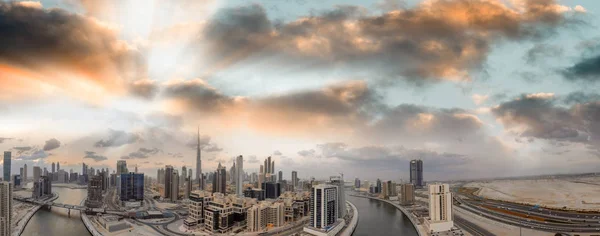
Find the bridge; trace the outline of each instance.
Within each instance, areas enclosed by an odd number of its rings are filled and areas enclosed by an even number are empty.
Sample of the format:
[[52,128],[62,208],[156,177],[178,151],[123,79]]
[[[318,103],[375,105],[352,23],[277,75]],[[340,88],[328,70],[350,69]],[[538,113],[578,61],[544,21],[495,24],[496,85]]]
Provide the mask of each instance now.
[[70,210],[68,212],[69,216],[71,210],[77,210],[81,212],[90,213],[97,213],[117,215],[125,217],[130,217],[126,212],[111,210],[107,210],[106,208],[90,208],[85,206],[77,205],[73,205],[53,202],[48,199],[42,200],[15,196],[13,199],[19,201],[39,205],[51,207],[57,207],[66,209]]

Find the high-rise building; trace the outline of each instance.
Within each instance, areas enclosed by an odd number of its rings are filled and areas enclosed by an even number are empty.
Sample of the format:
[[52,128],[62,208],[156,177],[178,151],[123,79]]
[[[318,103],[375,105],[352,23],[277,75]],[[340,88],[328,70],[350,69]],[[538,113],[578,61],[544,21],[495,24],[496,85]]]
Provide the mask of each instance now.
[[12,226],[12,191],[13,193],[12,185],[7,181],[2,181],[0,184],[0,236],[8,236],[12,235],[11,224]]
[[268,227],[279,227],[283,225],[285,221],[285,207],[284,203],[280,202],[263,202],[254,205],[248,209],[247,216],[247,227],[249,232],[257,232],[265,230]]
[[9,182],[12,180],[10,179],[11,173],[11,152],[9,151],[5,151],[4,154],[3,174],[3,181]]
[[50,178],[47,176],[41,176],[37,182],[34,182],[34,187],[32,193],[32,197],[37,199],[38,198],[44,197],[52,194],[51,186],[52,182]]
[[329,227],[335,223],[338,217],[338,191],[337,186],[331,185],[320,184],[312,187],[311,193],[310,204],[310,226],[319,229],[323,229]]
[[295,189],[299,188],[298,187],[299,180],[297,175],[297,171],[292,171],[292,175],[291,180],[292,178],[292,184],[294,188]]
[[227,177],[226,172],[226,168],[219,163],[217,170],[214,175],[213,180],[213,193],[215,192],[219,192],[225,194],[226,192],[226,183]]
[[22,178],[24,176],[24,172],[23,174],[24,170],[22,166],[19,171],[19,174]]
[[57,167],[57,173],[60,169],[60,162],[57,162],[56,169]]
[[186,177],[182,179],[185,180],[185,185],[184,183],[185,188],[184,195],[184,199],[188,199],[192,191],[192,182],[191,177]]
[[182,169],[180,179],[181,180],[185,181],[187,177],[187,168],[184,166],[182,166]]
[[96,175],[91,178],[88,183],[88,196],[85,204],[86,204],[87,207],[95,208],[99,208],[103,205],[102,186],[102,176],[100,176]]
[[415,187],[416,188],[421,188],[424,186],[423,183],[423,164],[422,160],[414,159],[416,160],[411,160],[410,165],[410,183],[412,183]]
[[256,188],[258,189],[246,188],[248,189],[244,190],[244,197],[253,198],[258,199],[256,200],[261,201],[265,200],[265,190]]
[[53,175],[56,171],[56,165],[53,161],[52,164],[52,168],[51,166],[52,170]]
[[280,171],[278,173],[278,178],[277,182],[280,183],[282,182],[283,178],[283,173],[284,172]]
[[172,193],[171,193],[173,181],[173,174],[174,170],[173,167],[174,166],[169,165],[165,166],[164,177],[164,191],[163,198],[166,199],[171,199]]
[[262,184],[264,181],[264,166],[262,165],[260,165],[260,171],[258,175],[257,181],[258,185],[257,186],[258,188],[262,188]]
[[116,172],[117,170],[117,175],[126,174],[128,173],[126,160],[118,160],[117,163]]
[[280,183],[270,182],[266,182],[262,184],[262,189],[265,190],[265,198],[270,199],[277,199],[281,194],[281,185]]
[[377,179],[376,184],[376,188],[375,193],[381,193],[382,189],[382,183],[380,179]]
[[41,168],[38,166],[34,166],[33,169],[33,178],[34,182],[37,182],[39,179],[41,175]]
[[402,184],[401,187],[401,194],[400,203],[403,205],[410,205],[414,204],[415,198],[414,189],[414,185],[412,184],[406,183],[408,184]]
[[453,226],[452,213],[452,198],[449,186],[448,184],[429,184],[429,231],[436,232],[442,232],[451,230]]
[[136,173],[130,172],[131,173],[121,174],[120,177],[120,201],[124,202],[139,201],[144,201],[144,174],[140,173]]
[[21,186],[21,175],[13,175],[12,183],[13,183],[14,188],[20,188]]
[[330,180],[331,185],[337,186],[338,207],[337,209],[338,213],[337,214],[338,218],[343,218],[346,214],[346,207],[345,192],[343,176],[332,176],[331,175]]
[[355,182],[354,187],[358,189],[359,189],[361,185],[360,184],[360,179],[359,178],[355,178]]
[[27,164],[24,164],[23,171],[22,181],[26,183],[28,179],[28,168]]
[[171,197],[170,195],[170,200],[173,201],[173,202],[178,200],[179,198],[179,175],[177,170],[173,170],[171,181],[170,191]]
[[243,197],[243,180],[244,175],[243,166],[243,157],[244,156],[240,155],[236,158],[236,168],[235,172],[236,178],[235,177],[236,189],[236,194],[241,197]]
[[204,189],[204,185],[202,180],[201,177],[202,172],[201,167],[201,148],[200,141],[199,128],[198,126],[197,143],[197,148],[196,167],[196,181],[198,181],[200,189]]

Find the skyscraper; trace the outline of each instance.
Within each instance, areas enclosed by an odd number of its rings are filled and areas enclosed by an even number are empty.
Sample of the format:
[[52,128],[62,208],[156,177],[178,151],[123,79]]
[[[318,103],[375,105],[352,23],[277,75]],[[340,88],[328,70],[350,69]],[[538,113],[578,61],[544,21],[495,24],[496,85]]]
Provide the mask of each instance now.
[[284,172],[280,171],[278,173],[278,178],[277,182],[280,183],[282,182],[283,178],[283,173]]
[[38,166],[34,166],[33,169],[33,177],[34,182],[38,182],[41,175],[41,168]]
[[174,171],[173,166],[169,165],[167,165],[165,166],[164,177],[164,193],[163,198],[166,199],[170,199],[172,195],[171,192],[171,187],[173,180],[173,173]]
[[449,186],[448,184],[430,184],[429,187],[429,231],[438,232],[449,231],[453,227],[452,214],[452,198]]
[[338,206],[337,210],[338,212],[337,214],[338,218],[342,218],[346,215],[345,192],[343,176],[331,176],[330,179],[331,184],[337,186]]
[[23,171],[22,181],[25,183],[27,182],[28,176],[28,168],[27,164],[24,164]]
[[422,188],[423,186],[423,164],[422,160],[417,160],[416,158],[415,160],[411,160],[410,165],[410,183],[411,183],[417,188]]
[[226,193],[226,179],[227,181],[226,172],[226,168],[219,163],[218,167],[213,177],[213,193],[215,192]]
[[315,228],[322,229],[330,226],[335,223],[338,217],[338,199],[337,192],[338,194],[337,186],[321,184],[312,187],[310,199],[310,226]]
[[177,170],[173,170],[171,181],[171,184],[170,189],[171,187],[170,194],[171,194],[170,199],[172,201],[177,201],[179,198],[179,175]]
[[51,166],[52,170],[53,175],[54,174],[56,170],[56,165],[53,161],[52,164],[52,168]]
[[187,177],[187,168],[184,166],[182,166],[182,170],[180,179],[185,181]]
[[11,152],[9,151],[5,151],[4,154],[3,174],[3,180],[7,182],[9,182],[12,180],[10,179],[11,173]]
[[88,184],[88,196],[85,202],[86,206],[94,208],[100,207],[103,205],[102,186],[102,176],[96,175],[91,178]]
[[56,166],[57,170],[56,169],[57,173],[60,169],[60,164],[58,161]]
[[236,158],[236,167],[235,174],[237,175],[236,178],[236,194],[241,197],[243,197],[243,179],[244,175],[243,166],[243,156],[241,155]]
[[122,174],[120,176],[120,201],[126,202],[129,201],[144,201],[144,174],[138,173],[130,173]]
[[199,128],[198,126],[197,143],[197,148],[196,167],[196,179],[198,182],[201,190],[202,189],[204,188],[203,180],[202,182],[201,176],[202,172],[201,167],[201,148],[200,143]]
[[0,236],[8,236],[12,235],[11,229],[12,219],[12,187],[9,181],[2,181],[0,184]]
[[126,174],[128,173],[127,169],[127,165],[126,160],[118,160],[117,163],[117,175]]
[[375,192],[377,193],[381,193],[382,189],[382,183],[380,179],[377,179],[376,184],[376,190]]
[[299,180],[298,181],[297,171],[292,171],[292,184],[294,187],[294,189],[298,188],[298,184]]

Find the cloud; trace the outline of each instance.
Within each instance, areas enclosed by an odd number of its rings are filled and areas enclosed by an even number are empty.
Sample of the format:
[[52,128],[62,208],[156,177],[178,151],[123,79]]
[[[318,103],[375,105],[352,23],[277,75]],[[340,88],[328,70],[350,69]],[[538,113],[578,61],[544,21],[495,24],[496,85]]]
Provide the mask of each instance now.
[[[569,107],[560,106],[560,99],[554,96],[535,94],[526,94],[507,102],[503,103],[492,109],[492,113],[498,118],[507,129],[511,129],[524,137],[533,137],[547,140],[562,141],[587,144],[600,149],[600,104],[600,100],[592,101],[593,97],[587,96],[581,96],[583,93],[575,93],[567,95],[565,101],[573,105]],[[579,100],[583,103],[574,103]]]
[[49,156],[49,154],[44,151],[46,150],[36,150],[30,155],[22,155],[18,157],[17,158],[17,159],[24,160],[28,160],[32,161],[41,159],[45,158]]
[[330,66],[341,66],[349,70],[366,70],[386,77],[401,78],[420,84],[431,81],[450,80],[471,80],[471,72],[478,73],[482,70],[493,45],[503,41],[520,41],[545,37],[558,28],[566,25],[568,21],[563,14],[566,7],[559,5],[553,0],[524,0],[518,10],[505,5],[500,1],[474,0],[460,0],[450,1],[435,0],[422,3],[408,9],[394,10],[378,15],[373,15],[363,8],[351,6],[340,6],[333,10],[302,18],[286,23],[272,22],[266,14],[266,10],[259,4],[220,10],[207,24],[198,43],[202,45],[207,44],[208,55],[214,63],[213,67],[228,65],[245,60],[271,59],[276,63],[288,63]]
[[[124,82],[133,80],[139,77],[145,76],[146,68],[141,54],[138,49],[124,41],[118,40],[118,33],[112,28],[94,19],[57,8],[42,8],[39,3],[34,4],[15,2],[0,2],[0,34],[4,37],[0,39],[0,92],[5,95],[16,95],[34,97],[54,91],[59,91],[79,98],[97,101],[99,96],[89,96],[92,95],[118,94],[124,92]],[[15,96],[0,96],[0,99],[10,98]]]
[[222,94],[214,88],[208,85],[204,80],[198,79],[192,80],[175,80],[169,82],[163,92],[165,97],[175,100],[183,105],[197,110],[198,111],[202,111],[207,113],[218,112],[233,105],[234,99]]
[[579,104],[591,102],[596,101],[600,101],[600,94],[594,93],[585,93],[580,91],[576,91],[576,92],[569,93],[569,94],[561,100],[567,105]]
[[281,156],[283,154],[279,151],[277,150],[275,151],[274,151],[273,155],[277,156]]
[[31,146],[20,146],[18,147],[13,147],[12,149],[17,151],[17,155],[18,153],[19,155],[25,152],[32,150],[34,148]]
[[217,146],[213,144],[214,145],[208,146],[202,149],[203,151],[210,152],[219,152],[223,150],[224,149],[220,148]]
[[54,138],[53,138],[46,141],[45,140],[45,144],[43,148],[44,151],[48,151],[53,150],[59,147],[60,147],[61,144],[60,141]]
[[585,58],[581,60],[572,66],[561,71],[562,74],[565,79],[572,82],[585,82],[594,83],[600,81],[600,55],[598,55],[593,57]]
[[537,64],[541,61],[545,61],[549,59],[559,58],[564,54],[564,50],[560,47],[555,45],[550,45],[541,43],[543,44],[535,44],[532,48],[528,50],[524,57],[526,62],[531,65]]
[[85,156],[83,157],[84,159],[88,158],[94,160],[96,162],[107,160],[108,160],[108,158],[104,156],[97,154],[95,153],[97,152],[89,151],[85,151]]
[[[223,150],[224,149],[220,148],[216,143],[211,142],[211,137],[206,135],[201,135],[200,138],[200,149],[206,152],[219,152]],[[197,148],[198,142],[197,138],[195,135],[193,138],[189,139],[189,140],[186,145],[187,146],[195,150]]]
[[302,150],[298,152],[298,156],[299,155],[303,157],[316,157],[316,151],[313,149],[309,149],[311,150]]
[[252,156],[248,156],[248,159],[247,157],[246,161],[251,164],[258,163],[259,163],[259,161],[255,155],[250,155]]
[[138,81],[131,82],[128,87],[129,91],[129,92],[135,96],[146,99],[150,99],[154,98],[157,93],[159,88],[155,81],[151,80],[136,80]]
[[122,156],[121,159],[145,159],[152,155],[154,155],[160,152],[162,152],[162,150],[155,148],[150,149],[141,147],[143,148],[139,148],[138,151],[133,152],[129,153],[130,154],[126,156]]
[[128,133],[124,131],[116,130],[109,129],[109,136],[106,140],[104,139],[98,141],[93,145],[96,147],[117,147],[122,146],[127,144],[131,144],[141,140],[141,137],[137,134],[132,133]]
[[168,153],[168,155],[174,158],[182,158],[183,156],[183,154],[181,153]]

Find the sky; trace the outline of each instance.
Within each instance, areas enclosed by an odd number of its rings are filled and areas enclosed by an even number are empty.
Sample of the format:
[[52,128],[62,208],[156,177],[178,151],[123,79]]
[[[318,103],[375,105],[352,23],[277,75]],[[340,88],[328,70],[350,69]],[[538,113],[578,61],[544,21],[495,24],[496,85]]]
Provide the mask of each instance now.
[[600,33],[600,2],[593,0],[439,0],[375,1],[353,0],[227,0],[47,0],[43,1],[0,1],[0,151],[12,151],[12,172],[16,174],[23,165],[48,167],[58,161],[62,168],[80,172],[82,162],[94,167],[115,169],[117,160],[126,160],[131,170],[135,166],[152,177],[164,165],[195,167],[197,132],[201,138],[203,173],[214,171],[219,163],[230,168],[236,155],[243,155],[245,171],[254,172],[268,155],[289,180],[294,169],[301,178],[323,178],[343,172],[346,178],[407,180],[410,159],[423,159],[425,181],[600,171]]

